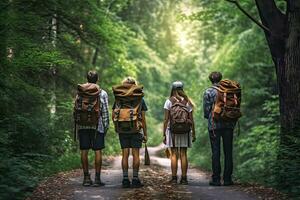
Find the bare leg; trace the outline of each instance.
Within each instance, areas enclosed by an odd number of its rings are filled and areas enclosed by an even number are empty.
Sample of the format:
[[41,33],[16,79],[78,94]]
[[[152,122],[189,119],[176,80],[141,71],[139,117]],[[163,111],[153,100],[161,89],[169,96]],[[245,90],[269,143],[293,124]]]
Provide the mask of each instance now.
[[128,175],[128,170],[129,166],[128,165],[128,161],[130,149],[129,148],[126,148],[122,149],[122,162],[121,160],[123,173],[123,178],[122,182],[123,188],[128,188],[130,187],[130,183]]
[[127,177],[128,175],[128,164],[129,152],[129,148],[124,148],[126,149],[122,149],[122,166],[123,172],[127,172]]
[[181,163],[182,177],[186,177],[187,175],[188,164],[187,155],[187,148],[180,148],[180,157]]
[[139,157],[140,149],[138,148],[132,148],[133,162],[133,170],[137,170],[137,171],[139,170],[140,162],[140,155]]
[[139,186],[142,186],[139,181],[139,173],[140,161],[139,152],[140,154],[139,150],[141,149],[137,148],[132,148],[133,162],[133,184],[139,184]]
[[175,176],[177,176],[178,160],[178,153],[177,148],[171,148],[171,166],[172,174],[173,178]]
[[89,172],[88,159],[88,150],[81,150],[81,161],[84,174],[87,174]]
[[101,173],[102,161],[102,151],[100,150],[96,150],[95,153],[95,172],[100,174]]
[[92,182],[90,178],[89,170],[88,159],[88,150],[81,150],[81,161],[84,174],[83,186],[89,186],[93,183]]

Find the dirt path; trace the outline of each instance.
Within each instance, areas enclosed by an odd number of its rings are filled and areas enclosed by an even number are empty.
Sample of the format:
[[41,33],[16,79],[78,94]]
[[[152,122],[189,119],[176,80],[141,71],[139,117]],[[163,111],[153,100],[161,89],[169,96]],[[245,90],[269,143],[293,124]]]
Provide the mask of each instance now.
[[[108,163],[105,164],[101,176],[102,180],[106,183],[106,187],[82,187],[82,175],[80,170],[76,170],[68,173],[61,173],[54,177],[52,177],[43,183],[37,188],[32,197],[27,199],[33,200],[38,199],[40,200],[45,199],[85,200],[104,199],[119,199],[123,200],[134,199],[141,199],[145,200],[150,199],[171,199],[220,200],[233,200],[278,199],[282,199],[281,196],[275,195],[274,197],[274,191],[266,189],[261,191],[256,189],[249,193],[249,188],[239,186],[223,187],[213,187],[208,185],[209,178],[206,174],[198,169],[190,167],[188,173],[189,185],[185,186],[179,185],[171,185],[166,183],[170,177],[170,160],[166,158],[161,158],[157,156],[158,152],[162,149],[162,145],[158,147],[148,148],[151,160],[151,166],[144,166],[142,161],[140,173],[145,186],[139,189],[123,189],[121,186],[122,174],[121,165],[121,157],[116,157]],[[132,170],[129,170],[129,177],[131,177]],[[91,171],[92,176],[95,171]],[[143,150],[141,153],[143,158]]]
[[[252,196],[244,192],[239,191],[237,187],[213,187],[208,185],[209,179],[205,173],[195,168],[190,167],[188,171],[188,177],[189,185],[185,186],[179,186],[186,190],[186,194],[188,194],[185,199],[206,200],[215,200],[219,199],[226,200],[250,200],[259,199],[252,195]],[[156,156],[156,152],[160,150],[161,146],[160,147],[150,148],[149,153],[151,152],[151,161],[158,165],[163,166],[166,173],[170,173],[170,160],[166,158],[161,158]],[[178,171],[180,175],[180,167]]]

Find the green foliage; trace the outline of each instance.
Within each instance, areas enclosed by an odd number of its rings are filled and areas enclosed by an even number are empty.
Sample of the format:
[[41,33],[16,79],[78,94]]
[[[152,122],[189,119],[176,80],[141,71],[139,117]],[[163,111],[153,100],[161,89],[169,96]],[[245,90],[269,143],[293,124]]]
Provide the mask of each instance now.
[[259,124],[250,129],[248,133],[236,141],[237,148],[236,152],[238,155],[238,163],[236,175],[243,181],[265,184],[270,186],[274,186],[276,175],[277,162],[277,158],[279,147],[279,112],[278,97],[274,96],[273,98],[264,104],[262,109],[265,114],[259,118]]

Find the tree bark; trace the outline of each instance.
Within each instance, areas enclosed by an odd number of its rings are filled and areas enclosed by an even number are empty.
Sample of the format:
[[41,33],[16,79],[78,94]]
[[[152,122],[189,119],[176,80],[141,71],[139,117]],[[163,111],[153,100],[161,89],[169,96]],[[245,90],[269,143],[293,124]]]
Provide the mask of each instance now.
[[[56,91],[56,76],[57,70],[56,66],[52,65],[50,69],[50,72],[53,79],[52,81],[51,88],[51,93],[50,106],[50,114],[51,118],[55,117],[56,113],[56,106],[57,102]],[[52,18],[51,21],[51,31],[50,36],[52,40],[51,41],[52,45],[54,49],[56,48],[57,38],[58,25],[57,24],[58,22],[56,13],[54,13]]]
[[300,181],[291,176],[291,169],[299,169],[299,158],[294,156],[299,156],[300,148],[296,141],[300,139],[300,0],[290,0],[288,7],[288,37],[286,43],[284,62],[284,67],[281,67],[279,72],[280,76],[280,102],[281,124],[281,136],[279,157],[280,168],[279,179],[280,187],[285,189],[290,193],[295,186],[299,185]]
[[[288,37],[286,43],[285,54],[284,58],[285,58],[284,68],[281,68],[280,76],[281,80],[280,79],[281,85],[280,90],[281,96],[280,98],[282,102],[281,107],[281,111],[283,114],[281,118],[281,125],[284,130],[299,130],[300,120],[300,0],[290,0],[288,8]],[[298,137],[300,134],[300,132],[296,133]]]
[[97,60],[99,49],[99,47],[96,47],[95,50],[92,60],[92,65],[95,66],[96,66]]

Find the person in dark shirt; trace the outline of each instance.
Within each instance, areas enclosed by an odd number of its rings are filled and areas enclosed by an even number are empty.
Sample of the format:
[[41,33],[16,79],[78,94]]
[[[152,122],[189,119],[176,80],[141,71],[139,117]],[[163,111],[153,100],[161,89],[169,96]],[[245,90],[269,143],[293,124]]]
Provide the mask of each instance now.
[[[123,179],[122,184],[124,188],[128,188],[131,186],[137,188],[142,187],[143,185],[140,180],[139,177],[140,155],[140,148],[142,147],[142,143],[147,141],[147,130],[145,113],[148,109],[144,99],[142,99],[141,107],[142,123],[142,128],[139,133],[119,134],[119,138],[122,151],[122,161]],[[130,181],[128,177],[128,160],[130,152],[130,148],[132,150],[133,160],[133,175],[132,184]],[[123,84],[136,84],[136,82],[134,78],[128,77],[123,82]],[[115,108],[115,103],[113,106],[113,111]],[[112,118],[114,119],[114,111],[113,114]]]

